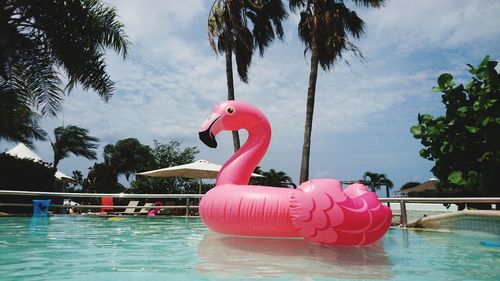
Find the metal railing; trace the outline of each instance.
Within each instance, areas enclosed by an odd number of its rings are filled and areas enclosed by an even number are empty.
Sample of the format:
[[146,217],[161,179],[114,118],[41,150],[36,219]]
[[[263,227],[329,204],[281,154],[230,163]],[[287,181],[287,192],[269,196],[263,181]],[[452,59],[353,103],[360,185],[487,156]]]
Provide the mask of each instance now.
[[[192,205],[194,199],[198,199],[204,196],[201,194],[137,194],[115,193],[75,193],[53,192],[14,191],[13,190],[0,190],[0,196],[4,195],[27,196],[54,197],[61,197],[69,199],[76,198],[95,198],[108,197],[124,199],[186,199],[186,205],[178,205],[170,206],[166,205],[162,206],[146,206],[114,205],[88,205],[80,204],[78,205],[50,204],[54,207],[65,208],[88,209],[108,208],[121,209],[125,209],[129,208],[150,210],[153,209],[185,209],[186,216],[189,216],[191,209],[198,209],[198,205]],[[28,207],[34,204],[3,203],[0,201],[0,206],[11,206]]]
[[[149,209],[186,209],[186,216],[189,216],[189,209],[197,209],[199,205],[191,205],[191,200],[202,198],[204,194],[136,194],[116,193],[112,194],[106,193],[73,193],[51,192],[13,191],[15,190],[0,190],[0,195],[34,196],[74,198],[93,198],[110,197],[117,198],[140,199],[148,199],[152,198],[159,199],[186,199],[185,206],[178,205],[176,206],[137,206],[115,205],[78,205],[74,206],[68,205],[53,205],[51,206],[66,208],[80,208],[84,209],[101,208],[113,208],[120,209],[133,208],[138,209],[142,208]],[[396,203],[400,204],[401,227],[406,227],[408,225],[406,204],[411,203],[429,203],[434,204],[457,203],[463,203],[467,204],[476,203],[500,204],[500,197],[443,197],[441,198],[380,198],[380,201],[386,203]],[[32,204],[25,204],[1,203],[0,201],[0,206],[32,206]]]

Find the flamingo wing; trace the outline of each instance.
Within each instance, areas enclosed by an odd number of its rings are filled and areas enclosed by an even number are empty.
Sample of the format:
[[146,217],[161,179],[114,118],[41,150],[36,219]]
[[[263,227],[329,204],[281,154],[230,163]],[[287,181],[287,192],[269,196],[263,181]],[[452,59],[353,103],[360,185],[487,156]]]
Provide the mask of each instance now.
[[331,179],[316,179],[302,184],[292,195],[290,205],[290,211],[292,223],[305,240],[326,244],[344,245],[348,246],[369,244],[381,238],[390,225],[390,219],[392,215],[390,209],[382,205],[375,194],[367,191],[365,187],[361,185],[351,186],[344,192],[339,181]]

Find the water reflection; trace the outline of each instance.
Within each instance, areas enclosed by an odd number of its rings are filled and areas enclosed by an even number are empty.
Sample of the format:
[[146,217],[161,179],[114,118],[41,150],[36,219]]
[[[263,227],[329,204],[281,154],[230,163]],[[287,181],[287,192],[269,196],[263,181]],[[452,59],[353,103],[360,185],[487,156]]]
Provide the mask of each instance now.
[[346,278],[359,279],[389,279],[393,277],[391,270],[391,263],[385,252],[382,240],[370,246],[358,247],[345,247],[325,246],[308,243],[303,240],[293,239],[253,238],[248,237],[226,236],[214,233],[208,232],[198,246],[199,262],[197,266],[198,272],[222,277],[230,277],[235,275],[253,277],[276,277],[284,275],[295,275],[313,277]]
[[49,220],[48,216],[33,216],[31,220],[29,230],[30,228],[30,234],[34,236],[37,236],[43,238],[47,236],[48,234],[48,230]]

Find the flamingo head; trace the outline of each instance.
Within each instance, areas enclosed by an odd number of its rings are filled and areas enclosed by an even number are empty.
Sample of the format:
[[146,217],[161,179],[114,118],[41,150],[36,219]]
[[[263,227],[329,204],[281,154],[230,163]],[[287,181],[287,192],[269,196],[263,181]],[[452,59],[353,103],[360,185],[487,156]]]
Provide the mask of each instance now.
[[200,128],[199,133],[200,140],[209,147],[216,148],[217,144],[215,137],[216,135],[225,130],[233,131],[243,129],[251,129],[263,121],[267,122],[267,118],[265,116],[260,110],[246,102],[231,100],[233,101],[226,101],[219,104],[212,110],[212,114],[203,122]]

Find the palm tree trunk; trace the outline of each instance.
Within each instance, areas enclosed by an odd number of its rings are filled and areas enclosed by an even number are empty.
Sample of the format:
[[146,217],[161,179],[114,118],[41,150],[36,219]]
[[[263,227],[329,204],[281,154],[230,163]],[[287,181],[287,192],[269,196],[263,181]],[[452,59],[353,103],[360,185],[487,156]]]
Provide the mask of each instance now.
[[58,150],[54,143],[51,142],[51,144],[53,151],[54,155],[53,156],[53,168],[57,169],[58,163],[60,162],[61,158],[58,152]]
[[[228,96],[228,100],[233,100],[235,99],[234,94],[233,73],[232,66],[232,51],[231,46],[227,46],[226,49],[225,55],[226,59],[226,72],[227,80]],[[238,131],[232,131],[234,148],[234,152],[238,151],[240,147],[240,143]],[[230,41],[225,41],[228,42]]]
[[300,176],[300,183],[306,182],[309,178],[309,163],[311,142],[312,126],[314,109],[315,95],[317,77],[318,67],[318,57],[317,48],[315,42],[313,42],[311,50],[311,63],[308,90],[307,96],[306,115],[303,146],[301,167]]

